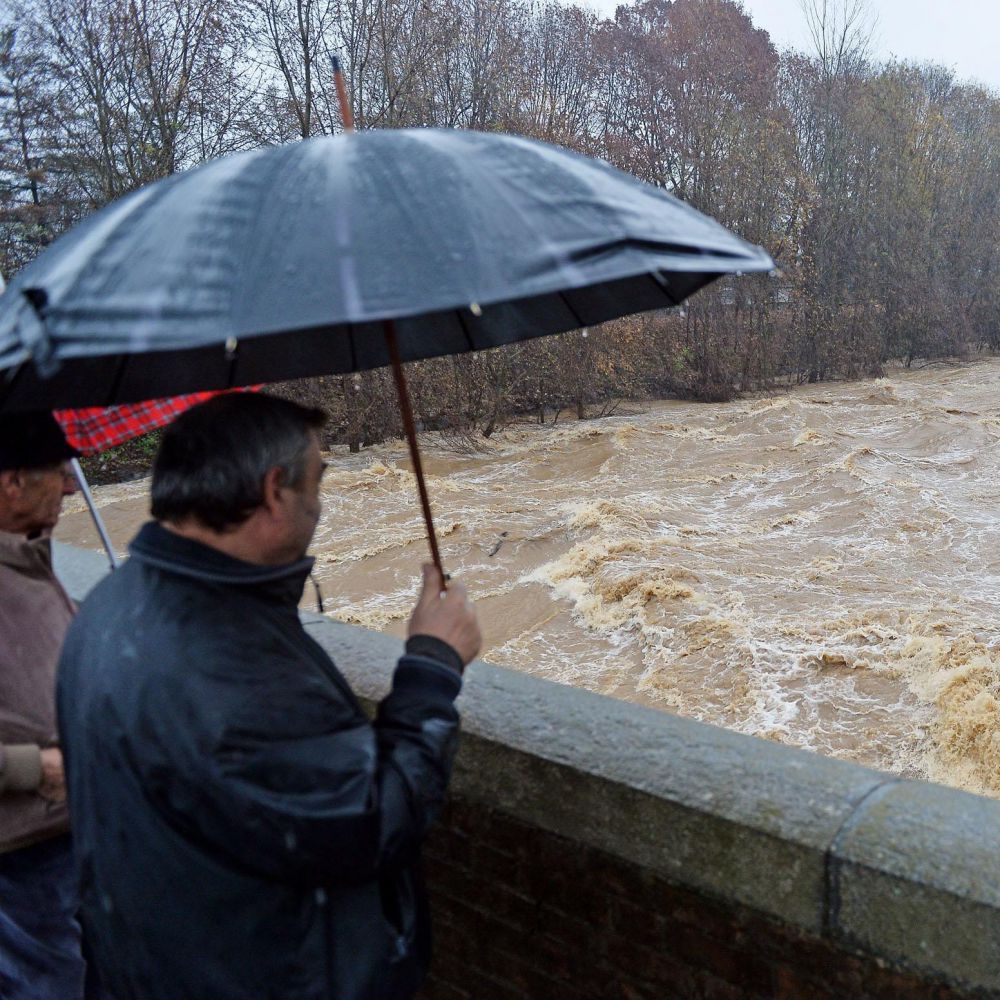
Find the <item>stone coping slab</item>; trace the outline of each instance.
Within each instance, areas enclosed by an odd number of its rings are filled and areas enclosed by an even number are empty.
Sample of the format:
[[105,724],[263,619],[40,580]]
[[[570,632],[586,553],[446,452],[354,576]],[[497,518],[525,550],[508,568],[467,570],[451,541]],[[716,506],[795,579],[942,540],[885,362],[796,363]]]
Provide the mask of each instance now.
[[1000,803],[935,784],[907,780],[880,788],[849,821],[833,845],[831,899],[834,930],[845,942],[915,967],[944,973],[949,979],[1000,991]]

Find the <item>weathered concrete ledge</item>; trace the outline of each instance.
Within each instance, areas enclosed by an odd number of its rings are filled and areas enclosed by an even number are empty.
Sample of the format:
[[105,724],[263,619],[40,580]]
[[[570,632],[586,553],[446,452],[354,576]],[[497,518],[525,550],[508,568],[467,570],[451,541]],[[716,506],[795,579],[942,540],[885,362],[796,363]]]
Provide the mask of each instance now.
[[[452,793],[509,813],[518,819],[642,865],[675,882],[754,909],[914,971],[925,971],[959,985],[1000,992],[1000,803],[925,782],[912,781],[546,681],[480,662],[468,668],[462,697],[463,737]],[[358,691],[371,701],[384,694],[400,643],[378,634],[307,615],[310,632],[332,654]]]
[[[877,960],[987,995],[1000,994],[1000,803],[928,783],[911,781],[476,662],[467,672],[462,697],[463,739],[452,787],[452,795],[506,814],[519,821],[640,865],[677,885],[751,909]],[[390,637],[306,614],[308,631],[329,651],[369,707],[385,692],[401,644]],[[56,564],[75,594],[104,569],[99,557],[60,550]]]

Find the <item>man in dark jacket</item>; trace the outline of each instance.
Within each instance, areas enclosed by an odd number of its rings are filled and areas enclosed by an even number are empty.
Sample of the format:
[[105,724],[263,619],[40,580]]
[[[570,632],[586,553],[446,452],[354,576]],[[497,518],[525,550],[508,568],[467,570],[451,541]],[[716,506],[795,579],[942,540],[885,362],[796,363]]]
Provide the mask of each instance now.
[[87,599],[69,634],[60,666],[58,704],[82,886],[84,921],[105,986],[117,1000],[368,1000],[410,997],[422,979],[429,956],[426,906],[418,874],[419,843],[441,807],[457,737],[460,672],[480,647],[476,618],[460,585],[442,593],[440,576],[428,566],[391,689],[370,723],[340,672],[299,623],[298,603],[313,561],[304,557],[320,514],[320,412],[257,394],[226,394],[185,413],[166,431],[152,476],[153,517],[131,544],[131,558]]

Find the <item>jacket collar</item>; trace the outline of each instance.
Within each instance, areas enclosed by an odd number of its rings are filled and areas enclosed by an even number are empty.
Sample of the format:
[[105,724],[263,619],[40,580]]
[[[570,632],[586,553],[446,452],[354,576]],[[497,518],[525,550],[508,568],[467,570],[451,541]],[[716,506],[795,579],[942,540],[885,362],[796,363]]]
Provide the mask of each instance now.
[[296,604],[301,597],[304,584],[314,565],[314,558],[307,557],[293,563],[276,566],[268,566],[250,563],[237,559],[208,546],[170,531],[154,521],[144,525],[129,547],[132,556],[144,564],[178,575],[199,581],[234,586],[243,586],[269,593],[279,599]]
[[29,539],[25,535],[0,531],[0,564],[24,573],[37,576],[48,576],[52,574],[51,540],[48,534]]

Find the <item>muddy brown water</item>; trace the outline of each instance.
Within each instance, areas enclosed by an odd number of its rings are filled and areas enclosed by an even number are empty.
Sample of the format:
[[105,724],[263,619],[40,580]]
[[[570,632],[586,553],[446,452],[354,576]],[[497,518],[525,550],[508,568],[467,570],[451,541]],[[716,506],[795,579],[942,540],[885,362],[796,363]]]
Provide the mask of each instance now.
[[[725,404],[652,403],[622,417],[507,430],[471,453],[429,435],[422,441],[445,567],[466,582],[479,610],[486,639],[483,658],[521,671],[906,775],[924,777],[982,793],[1000,796],[1000,358],[959,367],[895,373],[883,380],[809,387]],[[324,485],[325,510],[312,547],[329,612],[339,619],[402,635],[427,549],[405,446],[391,443],[354,455],[336,451]],[[98,503],[121,550],[147,515],[147,481],[96,489]],[[69,498],[56,537],[86,547],[99,547],[81,500]]]

